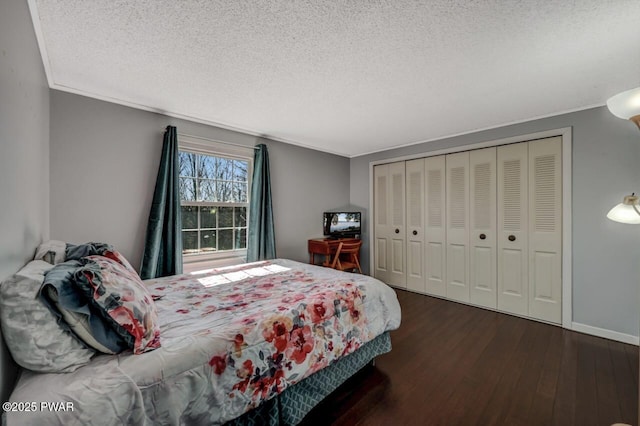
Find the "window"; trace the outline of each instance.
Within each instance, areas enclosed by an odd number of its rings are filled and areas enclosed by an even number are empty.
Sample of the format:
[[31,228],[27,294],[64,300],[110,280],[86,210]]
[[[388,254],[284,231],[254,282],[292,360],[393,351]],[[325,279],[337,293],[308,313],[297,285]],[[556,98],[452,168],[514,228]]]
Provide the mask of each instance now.
[[184,262],[237,255],[244,256],[246,253],[250,179],[252,166],[253,149],[219,146],[213,142],[184,140],[185,136],[179,137],[180,148],[179,159],[180,192],[181,200],[183,255]]

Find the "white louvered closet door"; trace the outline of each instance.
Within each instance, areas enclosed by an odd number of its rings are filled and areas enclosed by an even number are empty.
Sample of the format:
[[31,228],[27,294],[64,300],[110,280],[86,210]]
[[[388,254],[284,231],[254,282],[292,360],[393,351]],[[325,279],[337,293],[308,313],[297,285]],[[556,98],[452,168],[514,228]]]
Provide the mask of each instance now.
[[470,183],[469,187],[470,195],[470,232],[469,245],[470,273],[469,277],[470,287],[470,302],[477,305],[495,309],[497,305],[497,265],[496,252],[497,248],[496,235],[496,147],[470,151]]
[[498,231],[497,235],[498,263],[498,286],[497,309],[520,315],[528,315],[528,262],[528,198],[527,194],[528,186],[528,143],[518,143],[497,148],[498,176]]
[[390,183],[389,170],[388,164],[374,166],[374,277],[384,282],[389,283],[389,266],[388,259],[390,231],[390,205],[388,197]]
[[424,185],[425,181],[424,174],[424,159],[411,160],[406,162],[406,232],[407,262],[406,269],[407,289],[423,293],[425,292],[424,259],[424,194],[425,196]]
[[529,143],[529,204],[530,208],[529,231],[529,317],[556,323],[561,323],[562,261],[562,233],[561,229],[562,195],[562,141],[559,136]]
[[374,232],[375,236],[374,247],[374,276],[384,282],[397,287],[406,288],[405,223],[405,161],[374,166]]
[[390,243],[389,258],[388,262],[390,267],[389,272],[389,284],[397,287],[406,288],[406,254],[405,250],[406,238],[405,213],[405,161],[398,162],[389,164],[389,170],[390,182],[388,199],[390,202]]
[[438,296],[446,296],[446,195],[445,191],[446,175],[445,155],[424,158],[425,182],[425,235],[424,239],[425,251],[425,262],[426,293]]
[[469,152],[454,153],[446,156],[446,201],[447,232],[446,236],[447,242],[447,252],[446,256],[447,262],[447,278],[446,295],[449,299],[465,302],[469,302],[469,210],[468,206],[469,202]]

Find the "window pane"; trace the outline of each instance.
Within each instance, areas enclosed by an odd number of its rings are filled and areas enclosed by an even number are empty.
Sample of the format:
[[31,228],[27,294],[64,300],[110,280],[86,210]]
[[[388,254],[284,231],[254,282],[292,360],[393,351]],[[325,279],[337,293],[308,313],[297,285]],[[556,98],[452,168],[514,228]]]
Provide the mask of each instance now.
[[180,189],[179,187],[180,193],[180,199],[183,201],[196,201],[196,180],[192,178],[180,178],[180,183],[179,181]]
[[234,207],[218,207],[218,227],[220,228],[229,227],[233,227],[233,213]]
[[233,172],[234,174],[233,179],[237,181],[241,181],[245,182],[248,181],[248,162],[239,160],[234,160],[233,164],[234,168]]
[[223,181],[217,181],[217,191],[218,201],[227,202],[233,202],[232,190],[232,186],[231,182]]
[[215,179],[215,157],[210,156],[206,155],[199,155],[198,168],[198,178],[204,178]]
[[195,172],[196,168],[196,154],[185,152],[179,152],[179,176],[194,177],[196,176]]
[[233,160],[228,159],[224,158],[217,158],[217,167],[218,167],[217,171],[216,178],[220,180],[231,180],[233,175],[232,172]]
[[198,253],[198,231],[183,231],[182,233],[183,253],[185,254]]
[[197,216],[197,206],[181,206],[182,225],[182,229],[198,229]]
[[207,201],[214,202],[220,200],[216,194],[216,183],[214,180],[210,180],[204,179],[206,180],[199,180],[200,190],[198,201]]
[[241,249],[246,248],[246,228],[236,228],[235,231],[235,249]]
[[237,227],[245,227],[247,226],[246,221],[246,207],[237,207],[234,209],[235,221],[234,225]]
[[200,236],[200,244],[201,252],[211,252],[216,251],[216,231],[201,231]]
[[233,183],[233,197],[235,202],[247,202],[247,184],[245,183]]
[[218,230],[219,236],[219,250],[232,250],[233,248],[233,229],[227,229],[223,230]]
[[200,207],[200,228],[216,228],[216,215],[217,207]]

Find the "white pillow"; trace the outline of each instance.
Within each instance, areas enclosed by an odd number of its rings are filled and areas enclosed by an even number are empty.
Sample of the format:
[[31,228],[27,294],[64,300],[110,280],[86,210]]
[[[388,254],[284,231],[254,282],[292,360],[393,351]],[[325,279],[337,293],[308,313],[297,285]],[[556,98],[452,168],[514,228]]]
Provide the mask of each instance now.
[[37,249],[33,260],[43,260],[53,265],[55,265],[64,262],[65,260],[66,243],[62,241],[54,240],[49,240],[49,241],[41,243]]
[[56,316],[44,305],[38,296],[39,291],[44,279],[44,274],[54,266],[42,260],[34,260],[29,263],[21,270],[3,282],[0,288],[0,317],[3,334],[8,347],[15,361],[24,368],[40,372],[71,372],[88,363],[95,352],[87,348],[68,331],[58,324]]

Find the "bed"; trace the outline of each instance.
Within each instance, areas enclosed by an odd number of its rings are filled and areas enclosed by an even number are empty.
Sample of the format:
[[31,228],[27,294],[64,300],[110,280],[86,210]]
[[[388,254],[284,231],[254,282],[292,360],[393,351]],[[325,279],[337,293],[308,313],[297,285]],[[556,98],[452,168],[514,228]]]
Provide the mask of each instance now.
[[[145,301],[155,310],[139,322],[124,324],[136,336],[130,349],[114,354],[100,353],[82,341],[82,349],[92,351],[89,360],[82,358],[67,372],[34,371],[26,358],[33,357],[33,350],[12,350],[11,330],[6,330],[7,317],[19,316],[14,305],[1,299],[3,333],[16,362],[26,364],[10,399],[11,408],[3,414],[6,424],[52,425],[57,424],[297,424],[322,399],[377,356],[391,350],[389,332],[400,325],[400,308],[394,291],[383,283],[365,275],[346,273],[284,259],[276,259],[210,270],[199,274],[173,276],[141,282],[146,292]],[[77,330],[65,323],[63,316],[57,315],[67,334],[79,340]],[[157,319],[157,328],[150,327],[148,335],[135,330]],[[48,281],[44,278],[38,293],[45,305],[53,303],[42,294]],[[97,254],[87,257],[105,263],[116,263]],[[12,301],[4,282],[0,296]],[[105,351],[115,348],[107,341]],[[46,270],[45,277],[55,276]],[[135,274],[130,270],[121,274]]]

